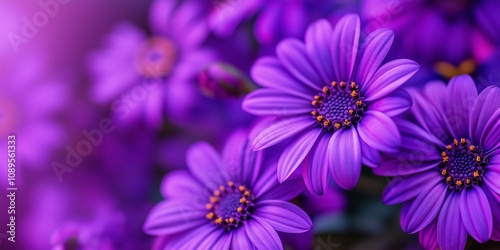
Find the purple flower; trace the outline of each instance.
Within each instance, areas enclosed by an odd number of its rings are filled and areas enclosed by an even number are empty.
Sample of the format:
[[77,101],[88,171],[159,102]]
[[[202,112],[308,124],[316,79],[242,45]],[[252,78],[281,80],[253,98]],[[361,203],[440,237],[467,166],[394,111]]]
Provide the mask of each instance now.
[[393,33],[388,30],[378,30],[370,34],[358,50],[358,43],[360,31],[358,15],[345,15],[334,28],[325,20],[320,20],[312,24],[306,32],[305,43],[295,39],[286,39],[277,46],[277,57],[265,57],[256,62],[252,70],[252,77],[259,84],[264,87],[249,94],[243,103],[243,109],[253,114],[265,116],[276,116],[275,120],[256,137],[252,146],[255,151],[270,147],[288,138],[293,138],[282,154],[278,163],[278,179],[284,182],[301,164],[304,180],[309,190],[317,194],[324,193],[330,171],[338,185],[346,189],[354,188],[359,178],[362,163],[371,167],[378,167],[380,160],[379,151],[388,152],[396,152],[400,142],[398,129],[391,117],[404,111],[410,107],[410,102],[406,92],[397,89],[418,70],[419,66],[411,60],[401,59],[381,64],[393,41]]
[[498,181],[500,175],[500,89],[491,85],[478,95],[472,78],[466,74],[451,79],[448,86],[441,82],[429,82],[423,91],[411,90],[413,105],[411,111],[412,117],[397,122],[401,131],[402,141],[400,150],[397,154],[385,157],[380,167],[374,170],[378,175],[395,176],[383,193],[383,201],[388,204],[403,203],[401,215],[401,226],[405,232],[413,234],[418,232],[421,245],[428,249],[436,249],[439,244],[440,249],[464,249],[468,233],[479,242],[484,242],[489,239],[500,240],[500,229],[493,230],[494,225],[497,229],[500,222],[500,185]]
[[[394,2],[371,0],[364,0],[363,5],[363,15],[366,22],[367,30],[382,28],[388,28],[394,30],[397,37],[401,39],[395,49],[395,55],[411,58],[415,58],[418,63],[433,68],[437,62],[451,63],[456,66],[469,59],[473,59],[477,62],[482,62],[493,52],[494,46],[500,44],[500,35],[497,31],[500,26],[500,18],[497,14],[500,10],[500,2],[493,0],[471,1],[458,1],[438,0],[434,1],[420,0],[405,0]],[[439,69],[439,73],[446,75],[453,70]],[[471,74],[473,67],[460,67]]]
[[150,213],[144,225],[145,232],[152,235],[161,236],[156,244],[165,246],[169,249],[190,249],[194,247],[205,249],[281,249],[282,245],[277,232],[301,233],[311,229],[312,223],[306,213],[296,206],[285,201],[295,197],[303,190],[303,183],[299,178],[280,185],[276,179],[274,157],[266,157],[264,152],[254,152],[248,146],[247,133],[239,129],[227,142],[221,158],[209,144],[202,142],[194,144],[187,153],[187,162],[190,171],[175,171],[167,175],[163,181],[161,191],[166,200],[158,204]]

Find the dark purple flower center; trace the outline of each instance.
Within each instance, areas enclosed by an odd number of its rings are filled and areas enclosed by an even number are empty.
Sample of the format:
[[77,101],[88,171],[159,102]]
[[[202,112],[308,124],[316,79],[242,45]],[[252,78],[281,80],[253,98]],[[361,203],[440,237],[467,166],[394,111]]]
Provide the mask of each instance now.
[[78,239],[76,236],[75,236],[68,238],[64,243],[64,250],[76,250],[81,249]]
[[210,198],[210,202],[206,204],[206,209],[209,211],[206,216],[207,219],[214,221],[214,223],[228,230],[239,227],[243,221],[247,220],[253,211],[255,206],[254,199],[255,199],[251,192],[244,185],[237,185],[231,181],[225,186],[220,186],[218,190],[215,190]]
[[482,181],[482,177],[485,170],[485,166],[487,165],[487,160],[483,155],[482,148],[472,145],[470,141],[463,138],[459,140],[455,139],[453,143],[446,146],[445,150],[441,153],[442,158],[442,162],[440,166],[443,179],[450,189],[462,190],[473,185],[477,185]]
[[349,127],[358,123],[362,119],[363,113],[366,109],[366,105],[363,101],[363,97],[360,96],[358,87],[355,82],[351,82],[351,84],[347,84],[342,81],[339,83],[333,81],[330,86],[323,87],[322,91],[313,97],[312,105],[315,107],[311,113],[313,117],[318,123],[322,127],[327,130],[335,132],[343,127]]
[[177,48],[174,42],[168,39],[161,37],[152,37],[144,42],[144,43],[140,48],[136,57],[136,67],[139,73],[147,77],[159,77],[167,75],[170,73],[176,62],[177,58]]

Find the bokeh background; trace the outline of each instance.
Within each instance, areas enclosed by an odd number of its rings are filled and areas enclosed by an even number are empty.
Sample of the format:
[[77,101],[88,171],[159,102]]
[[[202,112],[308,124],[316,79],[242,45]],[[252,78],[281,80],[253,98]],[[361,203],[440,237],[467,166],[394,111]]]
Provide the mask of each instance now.
[[[253,125],[256,119],[240,109],[241,99],[255,87],[249,76],[251,66],[257,58],[273,54],[277,42],[286,37],[303,38],[307,24],[324,17],[334,23],[345,13],[358,13],[362,20],[362,37],[381,27],[395,30],[395,41],[388,58],[409,58],[418,62],[423,69],[406,84],[417,88],[430,80],[447,80],[457,74],[472,74],[480,90],[489,85],[500,85],[500,57],[498,53],[500,42],[500,2],[492,0],[389,0],[265,0],[105,0],[0,0],[0,143],[7,146],[7,135],[15,134],[17,147],[16,162],[16,243],[6,240],[10,236],[0,226],[0,249],[151,249],[155,239],[143,233],[142,227],[149,210],[162,199],[159,189],[163,176],[174,169],[185,168],[185,151],[194,141],[205,140],[220,149],[232,130]],[[374,175],[365,167],[357,187],[347,192],[334,187],[322,198],[305,193],[293,200],[310,214],[315,224],[313,232],[298,236],[281,235],[285,246],[290,249],[419,249],[417,236],[403,234],[399,225],[399,207],[382,205],[381,194],[388,180]],[[7,152],[0,152],[0,225],[8,224],[7,175]],[[500,249],[499,245],[492,242],[480,245],[470,240],[469,249]],[[147,69],[151,64],[155,67],[152,72]]]

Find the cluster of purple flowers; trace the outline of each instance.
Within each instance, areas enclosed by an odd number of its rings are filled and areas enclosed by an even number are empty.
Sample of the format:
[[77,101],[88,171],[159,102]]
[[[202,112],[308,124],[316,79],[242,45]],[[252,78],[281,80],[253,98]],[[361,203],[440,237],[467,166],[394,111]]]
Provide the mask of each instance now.
[[[32,85],[32,79],[41,78],[41,62],[7,65],[4,76],[14,84],[0,85],[0,136],[16,133],[23,151],[18,161],[34,170],[19,182],[29,186],[32,194],[27,201],[44,206],[21,209],[26,216],[19,221],[24,235],[37,235],[22,245],[27,248],[81,249],[174,249],[309,249],[318,244],[316,236],[336,230],[349,232],[354,226],[341,224],[335,215],[351,216],[359,203],[349,198],[352,192],[374,192],[387,205],[401,204],[400,227],[426,249],[465,249],[468,245],[500,240],[500,87],[480,75],[499,64],[500,32],[499,2],[492,0],[475,1],[415,0],[385,1],[299,0],[153,0],[148,7],[148,24],[117,20],[99,46],[84,54],[87,86],[60,84],[78,77],[65,74],[42,85]],[[64,170],[64,184],[56,185],[47,180],[44,165],[60,174]],[[103,116],[110,133],[89,128],[102,122]],[[22,75],[11,69],[23,64]]]

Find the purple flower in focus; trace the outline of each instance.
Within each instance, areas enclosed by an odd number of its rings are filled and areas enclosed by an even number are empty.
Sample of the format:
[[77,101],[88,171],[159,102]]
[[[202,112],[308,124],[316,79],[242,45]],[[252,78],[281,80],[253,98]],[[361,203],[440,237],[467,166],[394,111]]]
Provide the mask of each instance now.
[[305,232],[311,229],[312,223],[306,213],[296,206],[286,201],[295,197],[303,190],[303,184],[300,178],[282,184],[278,183],[275,173],[275,161],[264,156],[264,152],[254,152],[249,148],[246,133],[240,130],[234,133],[226,144],[222,157],[207,143],[201,142],[194,144],[187,153],[188,171],[173,171],[165,177],[161,190],[166,200],[158,204],[150,213],[144,225],[145,232],[160,237],[155,247],[174,249],[189,249],[193,248],[210,249],[282,249],[281,241],[276,231],[295,233]]
[[491,85],[478,95],[472,78],[466,74],[451,79],[448,86],[441,82],[429,82],[423,91],[415,90],[410,91],[413,100],[412,119],[402,119],[397,123],[401,131],[402,143],[400,150],[397,154],[385,157],[380,167],[374,170],[378,174],[386,176],[396,176],[385,189],[383,199],[386,204],[403,203],[401,215],[401,226],[404,231],[412,234],[418,232],[421,245],[428,249],[464,249],[468,233],[479,242],[485,242],[489,239],[500,240],[500,185],[498,181],[500,177],[500,89]]
[[[401,39],[395,49],[395,55],[413,58],[424,66],[433,67],[438,63],[448,63],[455,66],[467,60],[472,59],[477,62],[482,62],[493,52],[494,46],[500,44],[500,34],[498,30],[500,26],[500,16],[494,13],[500,12],[500,3],[495,0],[483,0],[479,1],[463,0],[452,1],[446,0],[404,0],[392,2],[373,0],[364,0],[363,11],[368,31],[380,28],[388,28],[394,30],[396,36]],[[447,76],[450,71],[439,66],[438,72]],[[469,66],[468,74],[473,71]]]
[[391,118],[409,108],[411,103],[406,93],[398,88],[418,70],[419,66],[413,61],[404,59],[391,61],[380,66],[393,41],[393,33],[388,30],[378,30],[370,34],[358,50],[360,29],[358,15],[345,15],[334,28],[325,20],[320,20],[312,24],[306,32],[305,43],[295,39],[286,39],[277,46],[277,57],[268,57],[260,59],[252,68],[252,76],[255,81],[265,88],[257,90],[248,95],[243,104],[243,108],[252,114],[277,117],[273,123],[259,133],[252,146],[255,150],[267,148],[289,138],[294,138],[281,155],[278,164],[278,179],[284,182],[301,164],[304,180],[309,190],[317,194],[324,193],[330,171],[338,185],[346,189],[354,188],[359,178],[362,163],[371,167],[377,167],[380,162],[379,152],[396,152],[400,142],[400,136],[396,125]]

